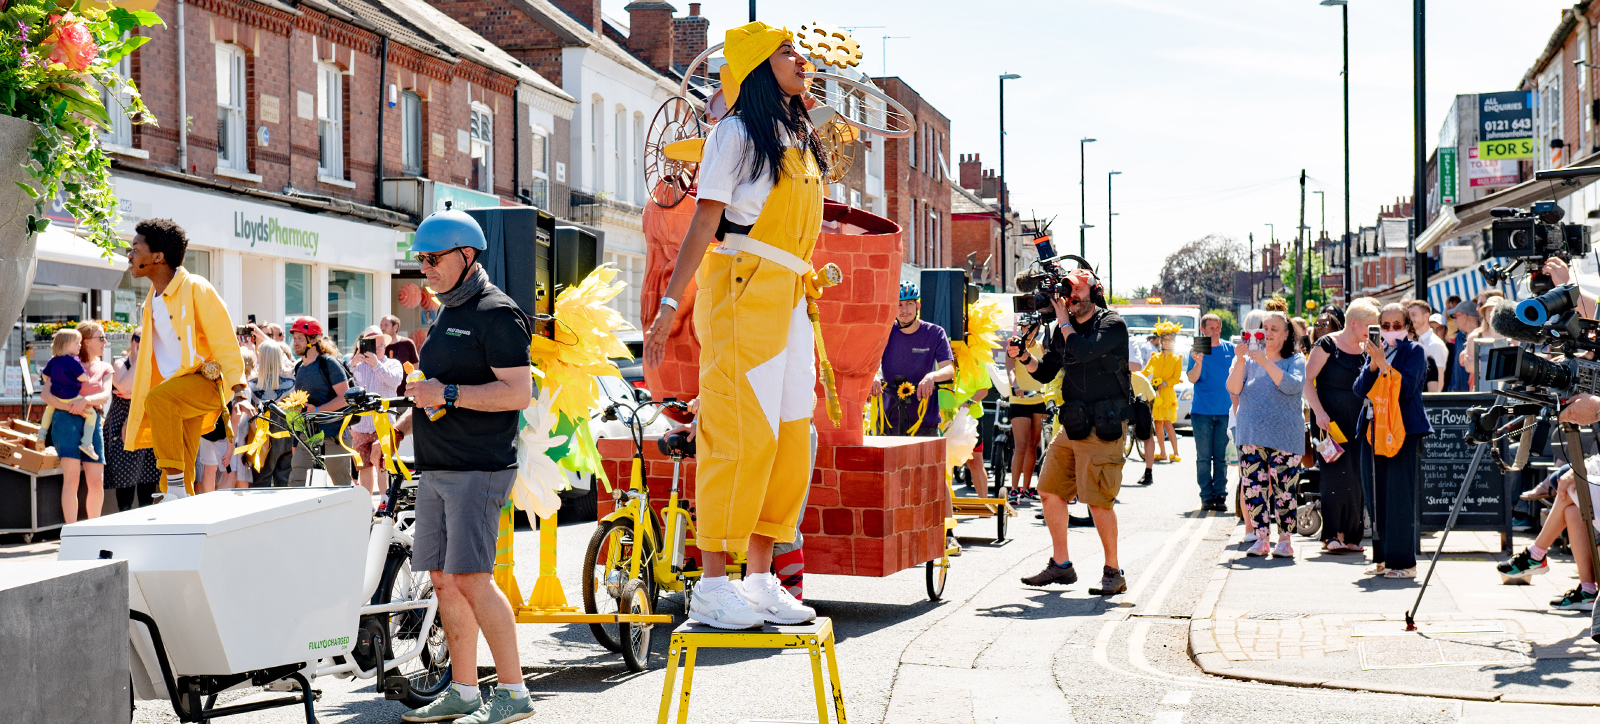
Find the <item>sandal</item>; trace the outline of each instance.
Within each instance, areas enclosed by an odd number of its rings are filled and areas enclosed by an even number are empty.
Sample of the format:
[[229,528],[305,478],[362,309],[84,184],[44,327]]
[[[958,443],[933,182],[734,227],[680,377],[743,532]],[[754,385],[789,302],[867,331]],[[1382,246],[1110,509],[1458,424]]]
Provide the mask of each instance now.
[[1549,480],[1545,480],[1540,482],[1536,487],[1521,494],[1519,498],[1524,501],[1534,501],[1553,498],[1555,497],[1555,491]]
[[1417,573],[1416,568],[1410,568],[1406,569],[1391,569],[1386,571],[1382,576],[1387,579],[1414,579]]
[[1388,570],[1384,564],[1378,563],[1368,568],[1364,571],[1364,575],[1373,576],[1382,576],[1387,574]]

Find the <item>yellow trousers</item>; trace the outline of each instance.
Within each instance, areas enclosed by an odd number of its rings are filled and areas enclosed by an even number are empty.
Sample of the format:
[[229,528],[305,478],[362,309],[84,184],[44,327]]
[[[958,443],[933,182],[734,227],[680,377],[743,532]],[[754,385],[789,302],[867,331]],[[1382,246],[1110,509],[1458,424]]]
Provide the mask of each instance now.
[[806,291],[800,272],[809,272],[809,260],[820,230],[824,188],[818,167],[809,151],[787,149],[779,178],[747,238],[731,239],[706,254],[700,268],[694,323],[701,342],[698,442],[701,446],[696,479],[697,546],[706,552],[746,551],[753,533],[784,542],[793,541],[810,480],[810,422],[815,406],[814,334],[806,314]]
[[197,372],[166,380],[152,388],[145,402],[145,411],[150,423],[153,453],[158,467],[162,469],[161,490],[164,494],[167,490],[165,475],[179,470],[184,474],[185,492],[194,495],[193,473],[198,453],[198,443],[202,434],[209,430],[223,410],[217,387],[220,382],[209,380]]

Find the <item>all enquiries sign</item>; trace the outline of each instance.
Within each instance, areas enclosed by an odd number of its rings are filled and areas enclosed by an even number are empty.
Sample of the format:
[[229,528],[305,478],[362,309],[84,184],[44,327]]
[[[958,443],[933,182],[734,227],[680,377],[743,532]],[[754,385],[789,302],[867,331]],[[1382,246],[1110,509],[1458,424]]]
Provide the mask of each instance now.
[[1534,154],[1534,141],[1533,106],[1530,91],[1513,91],[1507,92],[1479,94],[1479,140],[1477,150],[1477,158],[1485,161],[1507,159],[1533,158]]

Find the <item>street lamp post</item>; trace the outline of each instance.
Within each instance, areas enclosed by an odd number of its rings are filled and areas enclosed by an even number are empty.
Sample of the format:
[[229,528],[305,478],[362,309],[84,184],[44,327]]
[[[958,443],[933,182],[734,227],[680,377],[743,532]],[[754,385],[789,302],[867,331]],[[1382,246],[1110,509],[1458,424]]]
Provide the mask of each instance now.
[[1427,160],[1427,141],[1425,105],[1425,0],[1413,0],[1414,108],[1414,182],[1412,231],[1408,249],[1412,254],[1412,268],[1413,290],[1415,298],[1424,301],[1428,300],[1428,262],[1427,253],[1416,250],[1416,238],[1423,233],[1428,195],[1426,166]]
[[[1010,280],[1007,269],[1007,259],[1013,254],[1007,234],[1007,227],[1009,219],[1008,196],[1006,192],[1005,149],[1004,92],[1004,81],[1021,78],[1019,74],[1007,73],[999,75],[999,138],[1000,160],[1000,177],[997,181],[996,195],[999,202],[1001,219],[1000,232],[1001,253],[1000,258],[1000,290],[1005,291]],[[980,187],[979,191],[980,197],[982,191]]]
[[1352,241],[1350,215],[1350,122],[1349,62],[1348,0],[1322,0],[1321,6],[1337,6],[1341,8],[1343,63],[1341,74],[1343,83],[1344,206],[1344,233],[1342,239],[1343,277],[1344,300],[1353,298],[1350,292],[1353,280],[1351,271]]
[[1326,272],[1328,255],[1327,244],[1325,209],[1325,190],[1313,190],[1312,193],[1318,195],[1320,204],[1321,214],[1321,221],[1319,227],[1319,237],[1316,242],[1321,246],[1321,254],[1325,261],[1324,272]]
[[1116,215],[1112,209],[1112,176],[1121,175],[1121,171],[1109,171],[1107,176],[1108,180],[1107,185],[1108,190],[1107,203],[1108,218],[1107,223],[1107,241],[1108,245],[1107,268],[1107,285],[1108,295],[1114,294],[1113,240],[1112,231],[1112,218]]
[[1084,156],[1086,144],[1098,140],[1093,138],[1081,138],[1080,144],[1080,257],[1086,257],[1086,230],[1092,227],[1086,223],[1086,179],[1085,175],[1086,165]]
[[[1269,226],[1269,238],[1268,242],[1271,246],[1276,244],[1275,231],[1275,225],[1267,221],[1264,225]],[[1252,275],[1252,287],[1253,291],[1256,281]],[[1252,271],[1253,269],[1253,264],[1254,260],[1252,258]],[[1263,271],[1267,271],[1264,268]]]

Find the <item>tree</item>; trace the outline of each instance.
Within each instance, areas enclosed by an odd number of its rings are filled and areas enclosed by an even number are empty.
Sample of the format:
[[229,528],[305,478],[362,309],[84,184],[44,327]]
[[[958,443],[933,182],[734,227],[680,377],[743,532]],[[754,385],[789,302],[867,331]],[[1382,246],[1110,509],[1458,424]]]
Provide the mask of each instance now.
[[1225,340],[1240,332],[1240,326],[1236,316],[1233,312],[1226,309],[1216,308],[1205,313],[1217,315],[1220,318],[1222,327],[1221,336]]
[[1150,296],[1150,288],[1145,286],[1140,286],[1135,288],[1132,293],[1132,298],[1138,300],[1142,303],[1146,297]]
[[1206,308],[1226,306],[1234,301],[1234,275],[1244,267],[1246,252],[1232,237],[1212,234],[1190,242],[1166,258],[1161,272],[1160,291],[1165,304],[1194,304]]
[[[1302,301],[1315,301],[1315,309],[1321,309],[1326,305],[1328,294],[1321,288],[1320,279],[1327,271],[1325,262],[1320,254],[1306,254],[1304,258],[1305,271],[1302,281]],[[1285,256],[1280,264],[1279,273],[1285,291],[1284,295],[1293,307],[1294,273],[1293,256]],[[1306,313],[1302,310],[1292,310],[1291,316],[1297,316]]]

